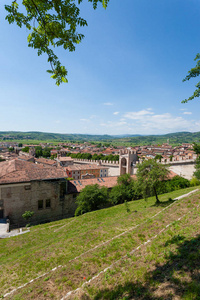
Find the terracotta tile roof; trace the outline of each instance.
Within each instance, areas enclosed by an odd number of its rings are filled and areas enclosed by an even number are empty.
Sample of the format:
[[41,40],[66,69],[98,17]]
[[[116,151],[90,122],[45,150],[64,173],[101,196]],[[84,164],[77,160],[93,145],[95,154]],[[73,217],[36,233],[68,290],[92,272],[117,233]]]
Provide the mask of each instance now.
[[65,168],[70,171],[81,170],[88,170],[92,169],[93,170],[98,169],[102,169],[104,170],[109,168],[101,165],[91,164],[82,164],[84,165],[78,164],[73,164],[75,165],[71,165]]
[[[76,180],[72,180],[68,182],[68,193],[77,193],[81,191],[82,189],[88,185],[92,185],[97,184],[100,186],[104,186],[108,188],[112,188],[113,187],[117,184],[117,180],[118,176],[112,176],[110,177],[96,178],[86,179]],[[136,179],[136,176],[134,175],[130,176],[134,179]]]
[[1,154],[0,152],[0,157],[7,160],[10,160],[18,157],[19,156],[15,153],[9,152],[2,152]]
[[58,169],[54,167],[45,167],[45,168],[41,165],[36,164],[16,159],[10,161],[2,162],[0,165],[0,184],[10,183],[27,182],[35,180],[56,179],[63,178],[67,177],[67,176],[63,169]]
[[75,160],[70,157],[59,157],[58,160],[62,162],[73,161]]
[[168,173],[168,178],[171,179],[176,176],[177,176],[179,175],[174,172],[170,170],[169,175]]
[[34,156],[29,155],[29,156],[24,155],[20,155],[18,158],[19,160],[23,160],[28,161],[33,160],[34,161],[35,160]]
[[[117,184],[117,180],[119,176],[113,176],[109,177],[97,178],[86,179],[76,180],[72,180],[68,181],[68,193],[78,193],[84,188],[88,185],[92,185],[97,184],[100,186],[104,186],[108,188],[112,188],[113,187]],[[177,174],[172,171],[171,170],[167,178],[171,179],[175,176],[177,176]],[[137,179],[136,175],[131,175],[131,177],[135,180]]]
[[36,163],[45,164],[53,166],[53,165],[57,165],[57,162],[54,160],[42,158],[36,158],[35,161]]

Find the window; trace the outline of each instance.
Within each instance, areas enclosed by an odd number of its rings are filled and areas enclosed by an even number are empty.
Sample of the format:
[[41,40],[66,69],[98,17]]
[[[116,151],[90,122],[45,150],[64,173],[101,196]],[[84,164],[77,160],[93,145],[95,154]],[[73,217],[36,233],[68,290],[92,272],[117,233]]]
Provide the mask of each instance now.
[[38,210],[42,210],[43,208],[43,200],[38,200]]
[[50,199],[46,199],[46,208],[51,208],[51,200]]
[[27,185],[23,187],[25,188],[23,189],[27,190],[31,190],[31,186],[29,185]]

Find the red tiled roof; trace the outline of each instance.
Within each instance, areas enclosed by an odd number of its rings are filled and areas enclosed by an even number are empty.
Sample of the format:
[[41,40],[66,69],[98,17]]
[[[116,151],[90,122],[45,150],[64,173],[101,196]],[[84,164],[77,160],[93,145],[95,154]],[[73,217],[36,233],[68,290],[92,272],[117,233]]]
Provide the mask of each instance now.
[[73,161],[74,159],[70,157],[59,157],[58,160],[62,162]]
[[93,164],[82,164],[84,165],[78,164],[73,164],[75,165],[71,165],[65,168],[70,171],[81,170],[90,170],[90,169],[94,170],[98,169],[102,169],[104,170],[109,168],[101,165]]
[[[70,180],[68,183],[68,193],[77,193],[79,192],[88,185],[92,185],[97,184],[100,186],[104,186],[108,188],[112,188],[113,187],[117,184],[117,180],[119,176],[110,176],[112,177],[94,178],[88,179],[74,180]],[[168,179],[172,179],[175,175],[176,176],[178,175],[172,171],[170,171],[168,177]],[[136,180],[137,179],[136,175],[131,175],[132,178]]]
[[55,165],[58,163],[54,160],[42,158],[37,158],[36,157],[35,162],[43,164],[52,165],[50,166]]
[[0,184],[10,183],[27,182],[35,180],[56,179],[63,178],[67,177],[67,176],[63,169],[58,169],[54,167],[45,167],[45,168],[41,165],[36,164],[16,159],[10,161],[2,162],[0,165]]
[[18,158],[19,160],[23,160],[27,161],[31,160],[35,160],[34,156],[28,155],[29,156],[24,155],[20,155]]
[[[108,188],[114,187],[117,183],[118,176],[110,176],[112,177],[94,178],[88,179],[74,180],[70,180],[68,183],[68,193],[77,193],[81,191],[82,189],[88,185],[92,185],[97,184],[100,186],[104,186]],[[136,176],[134,175],[130,176],[134,179],[136,179]]]
[[169,174],[168,175],[168,179],[172,179],[174,177],[178,175],[179,174],[177,174],[174,172],[170,170]]

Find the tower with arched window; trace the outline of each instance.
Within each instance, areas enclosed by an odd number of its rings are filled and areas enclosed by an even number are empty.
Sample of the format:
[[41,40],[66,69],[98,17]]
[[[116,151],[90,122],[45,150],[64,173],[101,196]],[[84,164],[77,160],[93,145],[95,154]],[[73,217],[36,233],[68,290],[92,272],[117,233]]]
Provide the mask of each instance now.
[[136,165],[136,161],[138,161],[138,159],[137,152],[133,150],[125,149],[124,150],[120,150],[119,161],[120,175],[126,174],[127,173],[131,175],[135,174],[134,173],[134,166]]

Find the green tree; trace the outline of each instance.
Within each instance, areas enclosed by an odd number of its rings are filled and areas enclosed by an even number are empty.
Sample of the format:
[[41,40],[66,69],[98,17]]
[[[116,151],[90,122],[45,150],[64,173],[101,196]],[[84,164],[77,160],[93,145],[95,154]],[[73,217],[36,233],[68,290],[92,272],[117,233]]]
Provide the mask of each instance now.
[[131,200],[140,198],[141,196],[138,189],[137,184],[137,182],[132,179],[130,175],[131,174],[125,174],[120,176],[119,176],[117,180],[117,185],[112,188],[109,195],[109,201],[110,201],[112,205],[123,203],[126,201],[131,201]]
[[92,157],[93,156],[89,153],[85,153],[85,159],[91,159]]
[[196,172],[195,170],[194,175],[199,181],[200,179],[200,144],[194,143],[193,148],[193,149],[197,155],[197,157],[195,166]]
[[160,201],[157,194],[157,186],[159,182],[167,179],[169,171],[168,170],[165,165],[163,165],[157,162],[153,159],[149,159],[151,160],[144,160],[143,163],[139,164],[137,172],[137,175],[138,183],[140,187],[144,197],[145,199],[150,196],[148,195],[154,194],[156,198],[156,204],[160,203]]
[[42,147],[40,146],[36,146],[35,149],[35,154],[36,158],[38,158],[42,156]]
[[29,147],[27,146],[23,148],[20,150],[27,153],[29,152]]
[[92,157],[92,160],[99,160],[99,158],[98,154],[95,153]]
[[[195,58],[194,60],[196,61],[196,66],[189,71],[188,70],[188,75],[182,80],[185,81],[190,80],[192,78],[196,77],[200,75],[200,53],[198,53]],[[200,81],[196,84],[196,88],[193,94],[193,95],[186,99],[181,102],[183,103],[187,103],[189,101],[194,99],[195,98],[200,96]]]
[[42,152],[42,156],[45,158],[49,158],[51,155],[51,148],[46,147]]
[[198,156],[198,159],[197,157],[195,166],[196,172],[195,170],[194,175],[199,181],[200,179],[200,156]]
[[14,151],[14,147],[9,147],[8,150],[9,152],[13,152]]
[[81,215],[85,213],[89,212],[103,208],[108,205],[108,191],[106,187],[101,187],[97,184],[93,185],[89,185],[84,188],[83,189],[76,198],[77,208],[75,212],[75,216]]
[[114,160],[115,161],[119,161],[119,155],[114,155],[113,161]]
[[[6,18],[10,24],[15,22],[20,27],[24,26],[31,32],[28,36],[28,46],[36,49],[39,56],[46,53],[51,67],[51,69],[46,71],[50,73],[52,78],[56,80],[56,84],[59,85],[63,82],[67,82],[67,71],[65,67],[61,65],[61,63],[58,58],[53,49],[56,47],[62,47],[66,50],[71,51],[75,51],[76,45],[80,43],[84,37],[84,35],[77,32],[77,28],[82,26],[87,26],[87,21],[80,17],[80,10],[78,6],[83,0],[78,0],[78,5],[74,4],[74,0],[27,0],[21,1],[15,0],[9,5],[5,5],[5,8],[8,13]],[[96,9],[98,2],[102,3],[103,7],[106,8],[109,0],[87,0],[93,4],[93,8]],[[20,7],[18,3],[18,2],[20,2]]]
[[194,143],[193,146],[193,150],[194,150],[196,154],[200,154],[200,144]]
[[155,156],[155,160],[159,160],[159,162],[161,162],[162,156],[163,155],[158,154]]
[[[25,211],[24,215],[23,213],[22,216],[27,222],[30,222],[30,220],[34,214],[34,212],[30,211]],[[29,224],[25,225],[27,226],[31,225]]]

